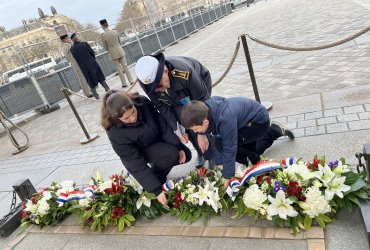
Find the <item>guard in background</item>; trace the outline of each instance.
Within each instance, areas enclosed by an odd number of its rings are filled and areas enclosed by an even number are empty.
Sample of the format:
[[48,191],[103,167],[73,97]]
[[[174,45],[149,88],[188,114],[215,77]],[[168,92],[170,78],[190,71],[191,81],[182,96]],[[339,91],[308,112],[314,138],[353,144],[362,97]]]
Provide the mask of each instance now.
[[110,90],[110,89],[105,80],[105,77],[100,67],[95,59],[95,54],[93,50],[87,42],[82,42],[79,36],[75,33],[71,34],[71,39],[74,43],[71,48],[71,52],[73,56],[77,62],[86,80],[90,87],[92,93],[96,99],[100,99],[96,89],[98,82],[103,86],[106,92]]
[[70,38],[69,38],[67,34],[60,36],[60,40],[61,39],[63,43],[62,50],[65,57],[75,72],[78,78],[79,84],[84,94],[85,95],[90,98],[94,96],[90,92],[89,86],[81,70],[76,61],[71,53],[70,48],[71,50],[72,42]]
[[99,21],[104,31],[101,35],[103,47],[109,52],[112,61],[118,72],[121,81],[122,87],[127,87],[127,84],[125,76],[126,75],[129,82],[131,85],[134,82],[130,74],[129,70],[127,66],[127,62],[125,57],[125,53],[120,43],[120,38],[118,32],[114,30],[110,30],[106,19],[104,19]]
[[180,124],[180,116],[183,105],[192,100],[205,101],[211,97],[212,83],[210,74],[207,68],[203,66],[200,62],[192,58],[178,56],[166,57],[161,53],[157,55],[141,57],[137,62],[135,68],[136,74],[142,88],[149,97],[155,106],[170,126],[176,133],[182,142],[187,143],[189,139],[197,151],[198,155],[196,165],[198,168],[204,164],[204,159],[209,159],[206,153],[208,146],[208,138],[204,135],[198,135],[190,130],[185,130]]

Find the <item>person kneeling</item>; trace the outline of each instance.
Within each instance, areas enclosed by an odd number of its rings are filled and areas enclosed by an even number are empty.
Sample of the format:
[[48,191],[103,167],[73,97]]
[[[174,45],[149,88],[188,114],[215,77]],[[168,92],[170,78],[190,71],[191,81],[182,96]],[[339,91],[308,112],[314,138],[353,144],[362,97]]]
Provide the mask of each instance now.
[[191,151],[185,146],[168,126],[155,109],[152,103],[146,97],[117,90],[109,90],[103,98],[101,124],[106,131],[109,139],[114,150],[120,158],[127,170],[141,185],[146,191],[155,194],[162,204],[166,204],[166,198],[164,193],[161,188],[166,181],[168,174],[175,165],[187,163],[191,158]]
[[235,175],[235,161],[247,165],[249,161],[254,165],[258,163],[260,159],[260,155],[273,144],[276,139],[282,136],[287,136],[291,139],[295,139],[293,133],[289,130],[275,123],[270,123],[269,115],[266,109],[259,103],[251,99],[242,97],[226,98],[214,96],[204,102],[198,101],[192,101],[183,106],[181,117],[181,123],[185,128],[190,129],[199,134],[206,134],[210,142],[213,160],[216,165],[223,165],[223,175],[225,188],[229,183],[229,179]]

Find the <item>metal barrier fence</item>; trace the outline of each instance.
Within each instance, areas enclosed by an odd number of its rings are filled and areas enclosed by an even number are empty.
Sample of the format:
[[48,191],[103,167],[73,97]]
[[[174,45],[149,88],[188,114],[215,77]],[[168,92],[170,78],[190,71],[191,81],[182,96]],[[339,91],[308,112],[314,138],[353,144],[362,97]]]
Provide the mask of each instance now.
[[[195,32],[207,25],[223,17],[231,12],[231,7],[229,3],[223,3],[204,9],[200,9],[197,11],[192,11],[190,15],[178,20],[172,21],[158,26],[154,24],[151,28],[137,34],[135,38],[126,39],[122,41],[122,46],[125,52],[128,65],[134,64],[141,56],[154,53],[160,51]],[[43,106],[43,102],[32,83],[29,76],[4,85],[0,86],[0,108],[8,117]],[[50,105],[56,103],[65,98],[60,90],[63,86],[77,92],[80,88],[77,76],[68,63],[64,62],[54,67],[55,72],[38,77],[37,80]],[[103,52],[95,57],[105,76],[113,74],[117,71],[112,63],[107,52]]]

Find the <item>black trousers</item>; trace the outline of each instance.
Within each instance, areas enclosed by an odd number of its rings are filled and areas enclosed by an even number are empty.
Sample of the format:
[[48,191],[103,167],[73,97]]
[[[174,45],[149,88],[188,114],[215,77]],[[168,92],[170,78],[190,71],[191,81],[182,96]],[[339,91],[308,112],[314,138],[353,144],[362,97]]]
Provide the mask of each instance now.
[[259,160],[262,153],[268,148],[272,145],[275,140],[281,136],[278,132],[270,129],[270,121],[262,124],[252,124],[249,126],[238,130],[238,146],[236,158],[236,161],[242,164],[248,164],[248,158],[252,164],[256,164]]
[[[168,173],[170,172],[174,165],[178,165],[179,155],[179,149],[175,146],[171,144],[164,142],[157,142],[152,144],[144,149],[144,156],[147,162],[150,163],[153,172],[162,183],[166,181]],[[191,161],[191,152],[185,145],[183,149],[184,150],[186,157],[185,163]]]

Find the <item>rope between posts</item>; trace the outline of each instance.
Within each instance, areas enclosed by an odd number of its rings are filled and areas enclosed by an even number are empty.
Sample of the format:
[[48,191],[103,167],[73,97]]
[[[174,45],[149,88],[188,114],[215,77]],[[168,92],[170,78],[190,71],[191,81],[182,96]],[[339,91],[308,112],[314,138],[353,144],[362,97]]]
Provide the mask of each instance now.
[[262,45],[264,45],[272,48],[291,51],[312,51],[325,49],[337,46],[352,40],[370,31],[370,24],[369,26],[362,30],[348,37],[326,45],[307,47],[293,47],[275,44],[274,43],[261,40],[251,35],[247,34],[246,35],[253,41]]
[[236,59],[236,57],[238,53],[240,46],[240,42],[239,37],[234,51],[234,52],[233,56],[227,68],[224,73],[223,73],[219,79],[212,84],[212,88],[219,84],[226,76],[229,72]]

